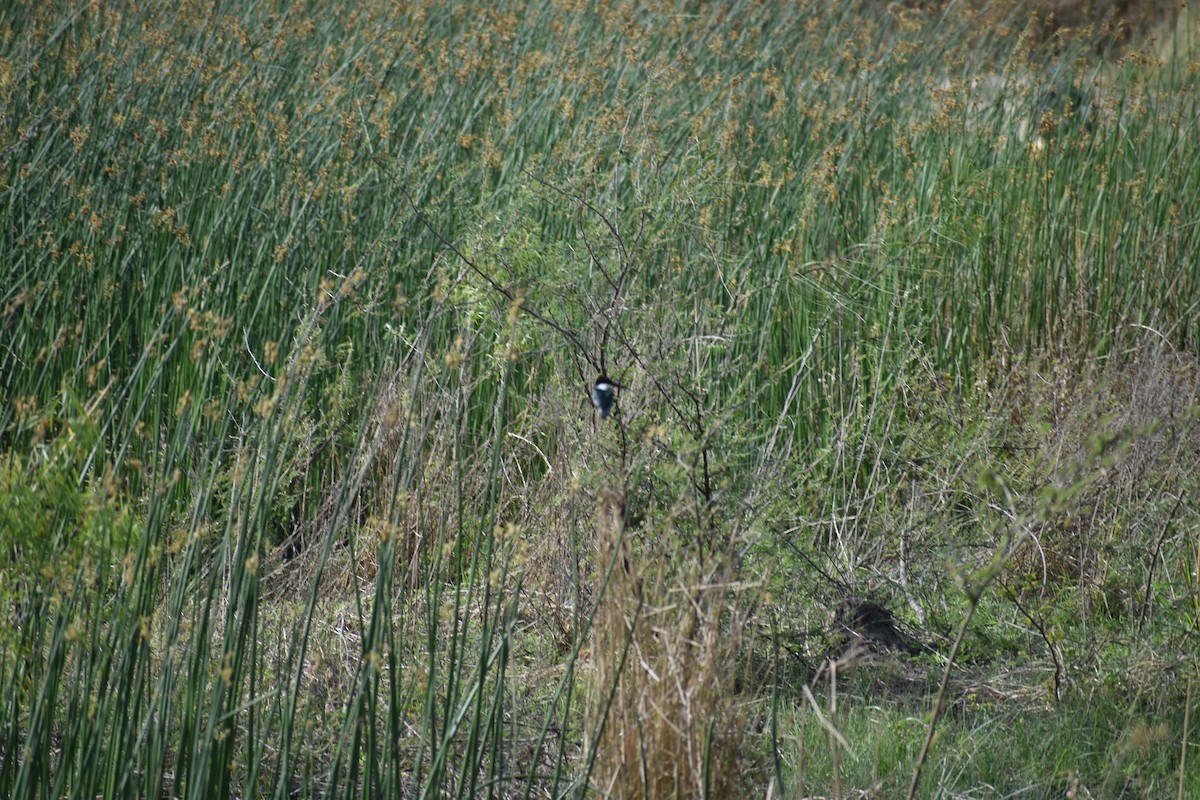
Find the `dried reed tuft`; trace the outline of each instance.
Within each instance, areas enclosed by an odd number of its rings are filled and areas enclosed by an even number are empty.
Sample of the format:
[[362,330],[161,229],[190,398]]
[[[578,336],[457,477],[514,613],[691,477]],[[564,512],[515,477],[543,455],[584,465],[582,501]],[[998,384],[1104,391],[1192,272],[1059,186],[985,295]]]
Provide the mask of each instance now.
[[609,492],[602,498],[597,529],[599,559],[612,568],[599,603],[593,637],[592,657],[594,672],[591,728],[601,731],[588,757],[595,760],[593,783],[604,798],[732,797],[749,764],[743,746],[744,716],[736,692],[745,587],[735,583],[731,558],[718,568],[717,580],[685,580],[678,576],[699,573],[694,564],[669,563],[669,559],[639,557],[624,526],[619,492]]

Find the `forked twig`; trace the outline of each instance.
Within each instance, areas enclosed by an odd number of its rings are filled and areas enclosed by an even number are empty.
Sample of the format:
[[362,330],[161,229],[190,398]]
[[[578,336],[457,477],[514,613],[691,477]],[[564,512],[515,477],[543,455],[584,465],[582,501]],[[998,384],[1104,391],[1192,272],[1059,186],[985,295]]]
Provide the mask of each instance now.
[[806,684],[803,688],[803,692],[817,718],[819,723],[841,747],[848,751],[851,750],[850,744],[846,739],[822,713],[809,687]]

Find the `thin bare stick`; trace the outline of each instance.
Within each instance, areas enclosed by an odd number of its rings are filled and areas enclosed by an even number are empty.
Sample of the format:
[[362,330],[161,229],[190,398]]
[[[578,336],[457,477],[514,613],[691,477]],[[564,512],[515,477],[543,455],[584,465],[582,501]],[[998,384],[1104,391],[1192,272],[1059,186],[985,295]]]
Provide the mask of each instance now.
[[[830,715],[836,722],[837,716],[837,661],[830,660],[829,689]],[[833,774],[833,788],[835,800],[842,800],[840,761],[840,753],[837,748],[831,748],[831,754]]]
[[966,614],[959,627],[958,631],[947,658],[933,712],[922,748],[917,759],[907,796],[908,800],[915,798],[918,789],[923,767],[932,746],[938,720],[944,709],[950,673],[980,598],[981,591],[969,592],[970,604]]
[[1181,746],[1181,752],[1179,768],[1179,777],[1177,795],[1178,800],[1183,800],[1184,796],[1184,791],[1186,768],[1186,760],[1188,743],[1189,723],[1193,677],[1189,675],[1186,693],[1185,708]]

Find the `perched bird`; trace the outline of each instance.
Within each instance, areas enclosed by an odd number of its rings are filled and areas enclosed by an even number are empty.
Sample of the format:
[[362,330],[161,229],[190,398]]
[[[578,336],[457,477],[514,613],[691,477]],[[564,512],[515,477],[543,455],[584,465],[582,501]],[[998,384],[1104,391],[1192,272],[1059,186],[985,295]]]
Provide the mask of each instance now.
[[605,374],[601,374],[597,379],[592,390],[591,397],[592,403],[599,413],[601,420],[607,418],[611,412],[615,399],[615,390],[623,387],[609,379]]

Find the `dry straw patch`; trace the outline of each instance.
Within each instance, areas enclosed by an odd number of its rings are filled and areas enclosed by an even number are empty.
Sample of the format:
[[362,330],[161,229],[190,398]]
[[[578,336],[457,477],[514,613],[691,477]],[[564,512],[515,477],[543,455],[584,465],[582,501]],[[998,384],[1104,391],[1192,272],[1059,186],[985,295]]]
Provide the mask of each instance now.
[[[1110,567],[1102,554],[1117,545],[1128,527],[1136,532],[1161,523],[1163,518],[1142,510],[1151,504],[1179,507],[1192,493],[1200,448],[1200,367],[1195,356],[1150,343],[1129,351],[1130,358],[1103,366],[1092,363],[1081,378],[1069,370],[1035,374],[1030,380],[1033,398],[1030,407],[1043,409],[1046,418],[1027,423],[1028,428],[1045,427],[1038,455],[1035,485],[1041,485],[1042,524],[1017,560],[1030,559],[1032,569],[1048,580],[1074,580],[1105,585]],[[1164,516],[1169,527],[1178,514],[1168,513]],[[1157,536],[1161,548],[1168,530]]]
[[[601,598],[592,637],[592,699],[588,729],[602,731],[584,758],[594,762],[593,784],[605,798],[688,798],[733,796],[750,763],[744,748],[745,712],[736,692],[745,588],[727,580],[689,582],[678,576],[688,569],[673,569],[666,559],[637,557],[623,523],[619,493],[611,492],[601,499],[597,525],[599,562],[610,570]],[[733,578],[732,568],[722,570],[722,578]]]

